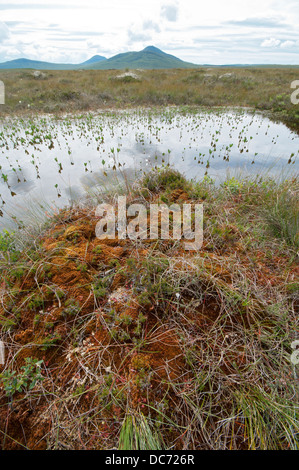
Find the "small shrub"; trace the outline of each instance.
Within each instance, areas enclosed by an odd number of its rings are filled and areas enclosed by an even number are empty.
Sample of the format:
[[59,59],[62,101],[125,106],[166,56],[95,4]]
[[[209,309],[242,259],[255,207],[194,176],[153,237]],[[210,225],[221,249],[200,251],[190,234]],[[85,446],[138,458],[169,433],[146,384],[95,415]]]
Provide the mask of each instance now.
[[28,304],[28,308],[31,310],[35,310],[39,308],[42,308],[44,304],[44,300],[43,299],[40,295],[36,295],[30,300]]
[[80,306],[79,302],[74,299],[70,299],[65,302],[65,307],[63,310],[62,315],[66,317],[69,316],[74,316],[80,312]]
[[41,375],[40,368],[43,361],[31,358],[25,358],[25,365],[21,367],[21,371],[18,375],[16,371],[13,371],[9,369],[0,374],[0,379],[2,383],[4,389],[7,396],[12,397],[16,392],[20,392],[26,390],[31,390],[35,387],[36,383],[41,381],[45,378]]

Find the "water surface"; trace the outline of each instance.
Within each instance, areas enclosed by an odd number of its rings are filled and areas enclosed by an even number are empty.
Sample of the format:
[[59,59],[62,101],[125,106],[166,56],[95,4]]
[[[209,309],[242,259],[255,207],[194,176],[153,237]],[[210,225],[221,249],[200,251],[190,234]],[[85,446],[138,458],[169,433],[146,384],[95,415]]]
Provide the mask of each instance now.
[[88,191],[93,193],[110,185],[119,171],[133,179],[151,167],[171,164],[188,178],[201,179],[207,174],[219,184],[227,175],[234,176],[253,174],[276,177],[288,177],[298,175],[299,136],[280,123],[275,123],[258,113],[251,114],[245,111],[181,112],[175,108],[163,111],[134,111],[85,115],[60,119],[52,117],[39,117],[28,119],[6,119],[0,126],[0,207],[2,214],[0,221],[0,229],[9,228],[13,217],[25,221],[27,215],[43,213],[50,207],[62,207],[83,196]]

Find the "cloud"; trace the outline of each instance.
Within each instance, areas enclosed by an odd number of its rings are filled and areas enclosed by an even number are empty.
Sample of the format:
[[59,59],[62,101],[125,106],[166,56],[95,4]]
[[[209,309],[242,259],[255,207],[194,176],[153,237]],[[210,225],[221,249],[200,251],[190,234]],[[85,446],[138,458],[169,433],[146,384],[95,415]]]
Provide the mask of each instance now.
[[50,4],[34,3],[26,3],[22,4],[18,3],[4,3],[0,4],[0,10],[26,10],[35,9],[33,10],[42,9],[67,9],[82,8],[81,6],[75,5],[58,4],[58,3],[54,4],[54,3]]
[[10,32],[6,24],[2,22],[0,22],[0,42],[2,42],[9,38],[10,36]]
[[279,19],[273,18],[255,17],[257,18],[253,17],[252,18],[248,18],[243,20],[233,20],[225,22],[224,24],[235,26],[255,27],[268,28],[285,28],[290,26],[285,23],[281,22]]
[[274,38],[270,38],[265,40],[261,43],[261,47],[266,47],[270,48],[277,47],[280,45],[281,41],[277,39]]
[[141,33],[136,32],[138,33],[133,32],[131,28],[128,31],[129,44],[130,43],[138,42],[149,41],[151,38],[151,36],[147,34]]
[[174,5],[163,5],[161,8],[161,17],[163,17],[167,19],[168,21],[172,22],[176,22],[178,18],[178,9],[177,5],[173,4]]
[[[297,26],[299,21],[298,0],[254,0],[245,4],[236,0],[225,2],[221,0],[206,1],[203,6],[194,0],[152,0],[148,2],[138,2],[134,0],[124,3],[119,0],[102,1],[88,0],[84,3],[77,0],[34,0],[1,0],[0,5],[0,62],[20,57],[36,58],[47,61],[78,63],[97,53],[108,57],[119,53],[142,49],[148,45],[152,44],[185,60],[195,63],[234,64],[242,62],[250,64],[271,63],[298,64],[299,32]],[[38,48],[32,47],[37,44]]]
[[160,32],[160,28],[159,25],[151,20],[148,20],[143,22],[143,29],[146,30],[153,30],[159,33]]
[[77,36],[81,37],[81,36],[85,37],[90,36],[101,36],[105,34],[103,32],[95,31],[69,31],[67,34],[67,35],[72,37],[73,36]]
[[287,40],[283,42],[280,45],[281,48],[289,48],[293,47],[296,43],[296,42],[291,40]]
[[136,43],[142,43],[146,42],[146,43],[150,42],[155,41],[155,37],[161,32],[159,25],[155,22],[150,19],[142,22],[137,21],[137,22],[131,24],[127,31],[128,42],[129,44]]
[[5,24],[11,27],[14,27],[18,25],[23,24],[23,22],[21,21],[5,21]]
[[0,46],[0,53],[1,61],[11,60],[15,58],[19,58],[20,56],[20,51],[17,47],[9,46]]

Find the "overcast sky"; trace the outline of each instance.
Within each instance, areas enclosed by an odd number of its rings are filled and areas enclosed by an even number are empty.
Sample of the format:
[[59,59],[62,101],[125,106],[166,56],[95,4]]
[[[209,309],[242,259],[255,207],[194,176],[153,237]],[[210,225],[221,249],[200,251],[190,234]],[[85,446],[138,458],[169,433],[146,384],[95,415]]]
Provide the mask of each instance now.
[[147,0],[61,0],[50,0],[27,2],[23,0],[14,0],[10,3],[0,0],[0,62],[23,57],[40,60],[68,63],[79,63],[97,54],[109,57],[121,52],[140,50],[149,45],[153,45],[184,60],[200,64],[264,63],[299,64],[299,0]]

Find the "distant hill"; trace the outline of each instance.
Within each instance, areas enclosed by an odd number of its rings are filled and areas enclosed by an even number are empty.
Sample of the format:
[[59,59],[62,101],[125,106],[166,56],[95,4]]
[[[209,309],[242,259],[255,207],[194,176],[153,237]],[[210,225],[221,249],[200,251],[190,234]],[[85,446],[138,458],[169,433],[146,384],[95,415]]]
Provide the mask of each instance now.
[[47,70],[65,70],[88,69],[123,69],[127,68],[134,69],[140,68],[147,69],[191,68],[199,67],[198,65],[186,62],[172,55],[168,54],[153,46],[149,46],[138,52],[129,52],[116,55],[108,59],[99,55],[95,55],[85,62],[78,64],[64,64],[52,63],[40,61],[36,61],[24,58],[8,61],[0,64],[0,69],[24,69]]
[[[76,64],[67,64],[53,63],[42,61],[31,60],[26,58],[22,58],[0,63],[0,69],[24,69],[47,70],[64,70],[93,69],[97,70],[118,69],[160,69],[183,68],[196,68],[200,66],[193,63],[186,62],[153,46],[149,46],[138,52],[130,52],[118,54],[108,59],[100,55],[96,55],[82,63]],[[299,65],[251,64],[225,64],[221,65],[201,64],[200,67],[229,67],[241,67],[282,68],[299,68]]]
[[37,61],[24,58],[17,59],[5,62],[0,64],[0,69],[24,69],[47,70],[74,70],[80,68],[82,68],[87,65],[95,63],[98,63],[102,61],[107,60],[104,56],[96,55],[88,60],[82,63],[78,64],[65,64],[53,63],[41,61]]
[[20,58],[2,63],[0,63],[0,69],[24,69],[47,70],[71,70],[78,67],[78,65],[68,64],[59,64],[32,60],[24,58]]
[[96,55],[92,57],[86,61],[80,64],[80,65],[84,66],[82,65],[87,65],[100,62],[104,60],[107,60],[107,58],[103,56],[97,55]]
[[198,65],[184,61],[172,55],[168,54],[153,46],[149,46],[138,52],[132,52],[122,53],[114,56],[104,62],[97,62],[83,68],[94,69],[123,69],[127,68],[132,69],[159,69],[182,68],[193,68],[198,67]]

